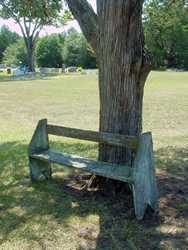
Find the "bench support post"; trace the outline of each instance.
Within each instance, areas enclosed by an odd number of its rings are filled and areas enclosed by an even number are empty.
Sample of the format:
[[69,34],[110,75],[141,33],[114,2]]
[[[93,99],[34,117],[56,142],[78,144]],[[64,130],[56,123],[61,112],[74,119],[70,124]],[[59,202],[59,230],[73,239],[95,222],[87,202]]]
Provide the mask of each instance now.
[[151,133],[145,133],[140,136],[138,150],[135,159],[133,167],[133,182],[134,180],[133,188],[133,192],[135,212],[137,219],[143,219],[147,206],[149,205],[154,211],[158,209],[158,200],[156,180],[154,163],[153,148],[152,136]]
[[33,159],[32,156],[32,154],[39,153],[42,151],[50,149],[49,148],[49,141],[47,131],[47,120],[45,119],[39,121],[37,126],[30,143],[29,146],[29,162],[30,176],[32,181],[37,181],[49,179],[51,178],[51,164],[47,162],[41,161],[37,159]]

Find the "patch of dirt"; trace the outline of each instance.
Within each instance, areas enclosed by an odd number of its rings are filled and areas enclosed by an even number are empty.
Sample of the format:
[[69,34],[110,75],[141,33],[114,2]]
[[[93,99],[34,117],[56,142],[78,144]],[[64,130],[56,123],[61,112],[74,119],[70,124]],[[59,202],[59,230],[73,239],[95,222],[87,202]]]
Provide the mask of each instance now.
[[[97,204],[103,204],[105,212],[99,213],[100,220],[100,233],[96,235],[95,225],[89,224],[83,227],[78,230],[78,236],[87,242],[87,247],[89,243],[93,244],[93,240],[97,242],[97,248],[91,248],[83,247],[79,249],[109,249],[110,244],[119,244],[119,249],[129,249],[129,243],[131,242],[137,247],[134,249],[153,250],[157,249],[168,250],[184,250],[188,249],[188,180],[185,178],[173,176],[170,175],[164,171],[158,171],[157,178],[159,193],[159,213],[153,213],[149,207],[143,221],[139,222],[135,219],[132,198],[130,192],[126,193],[113,193],[111,189],[109,193],[94,189],[87,189],[87,182],[90,176],[83,174],[79,176],[73,175],[68,176],[63,184],[61,181],[62,188],[65,189],[74,196],[78,197],[78,199],[95,200]],[[128,234],[128,237],[124,232],[125,229]],[[73,206],[77,206],[76,202]]]
[[158,175],[158,184],[160,199],[160,207],[161,215],[164,216],[175,218],[180,218],[182,217],[188,219],[188,180],[185,178],[177,178],[174,176],[170,176],[166,173],[164,171],[160,171]]

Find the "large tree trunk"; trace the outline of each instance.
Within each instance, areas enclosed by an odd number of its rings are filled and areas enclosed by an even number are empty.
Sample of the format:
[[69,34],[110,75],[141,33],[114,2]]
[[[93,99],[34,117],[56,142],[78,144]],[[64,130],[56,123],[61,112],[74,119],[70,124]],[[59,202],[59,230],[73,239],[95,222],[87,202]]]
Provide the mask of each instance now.
[[[113,0],[107,1],[98,1],[99,25],[99,45],[98,49],[99,71],[100,110],[100,131],[107,132],[138,136],[141,132],[142,128],[142,113],[143,91],[144,86],[143,77],[143,38],[142,19],[141,15],[142,11],[142,5],[140,1],[124,0],[113,1]],[[100,145],[99,154],[99,160],[121,163],[127,162],[131,165],[134,152],[129,151],[124,148],[120,148],[104,145]]]
[[27,56],[27,64],[29,72],[35,72],[35,45],[32,38],[27,38],[26,42]]
[[[97,15],[91,11],[91,7],[86,0],[67,0],[70,8],[80,25],[86,37],[93,47],[97,55],[99,70],[99,83],[100,105],[100,131],[107,132],[138,136],[141,132],[142,128],[142,108],[144,87],[145,81],[150,70],[150,66],[147,61],[144,51],[144,40],[142,24],[142,12],[143,0],[97,0]],[[134,152],[127,149],[109,146],[102,144],[99,147],[99,159],[103,161],[118,163],[125,163],[132,164]]]

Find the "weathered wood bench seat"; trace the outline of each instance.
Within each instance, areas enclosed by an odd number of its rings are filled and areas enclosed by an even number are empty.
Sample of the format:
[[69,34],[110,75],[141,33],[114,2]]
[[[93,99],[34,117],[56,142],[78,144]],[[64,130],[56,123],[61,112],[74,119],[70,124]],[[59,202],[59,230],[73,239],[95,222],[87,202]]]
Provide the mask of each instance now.
[[[155,210],[157,209],[157,190],[153,157],[153,149],[151,133],[145,133],[141,135],[139,139],[135,137],[116,134],[95,132],[69,128],[52,125],[47,124],[47,119],[39,121],[36,129],[29,146],[29,160],[30,174],[32,181],[42,180],[51,178],[52,171],[51,170],[51,163],[56,163],[64,166],[71,167],[105,177],[129,183],[132,187],[134,202],[135,212],[137,219],[142,219],[148,205]],[[92,141],[105,143],[118,146],[131,148],[137,150],[136,156],[134,161],[133,166],[115,164],[93,160],[81,157],[51,150],[49,146],[49,141],[48,134]]]
[[49,150],[36,154],[32,154],[32,158],[48,162],[49,163],[55,163],[66,166],[76,168],[80,170],[90,172],[94,174],[113,179],[126,182],[130,182],[130,184],[133,180],[131,168],[127,166],[123,166],[115,164],[112,164],[104,162],[93,160],[77,156],[78,155],[72,155],[64,153],[62,153],[50,150]]

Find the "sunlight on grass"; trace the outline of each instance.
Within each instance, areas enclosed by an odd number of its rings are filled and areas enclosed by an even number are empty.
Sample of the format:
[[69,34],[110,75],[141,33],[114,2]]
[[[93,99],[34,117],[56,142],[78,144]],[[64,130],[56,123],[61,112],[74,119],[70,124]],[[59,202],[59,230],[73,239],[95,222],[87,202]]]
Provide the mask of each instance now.
[[[31,184],[29,177],[27,147],[39,118],[47,118],[51,123],[80,128],[98,130],[98,115],[99,105],[98,96],[97,75],[74,75],[49,77],[42,79],[22,81],[0,81],[0,88],[0,233],[0,249],[22,250],[37,249],[58,249],[73,250],[96,249],[104,250],[123,249],[142,249],[143,244],[145,249],[186,249],[187,214],[186,185],[188,178],[188,100],[188,73],[160,72],[152,72],[146,84],[144,104],[144,130],[153,132],[157,172],[162,173],[159,177],[159,187],[161,195],[161,212],[164,219],[163,223],[157,220],[151,223],[146,217],[147,224],[137,222],[134,217],[129,197],[109,196],[95,192],[78,192],[66,186],[66,180],[72,172],[65,168],[54,165],[55,174],[50,182]],[[95,159],[97,155],[97,144],[86,142],[50,136],[52,147],[67,153],[71,153]]]

